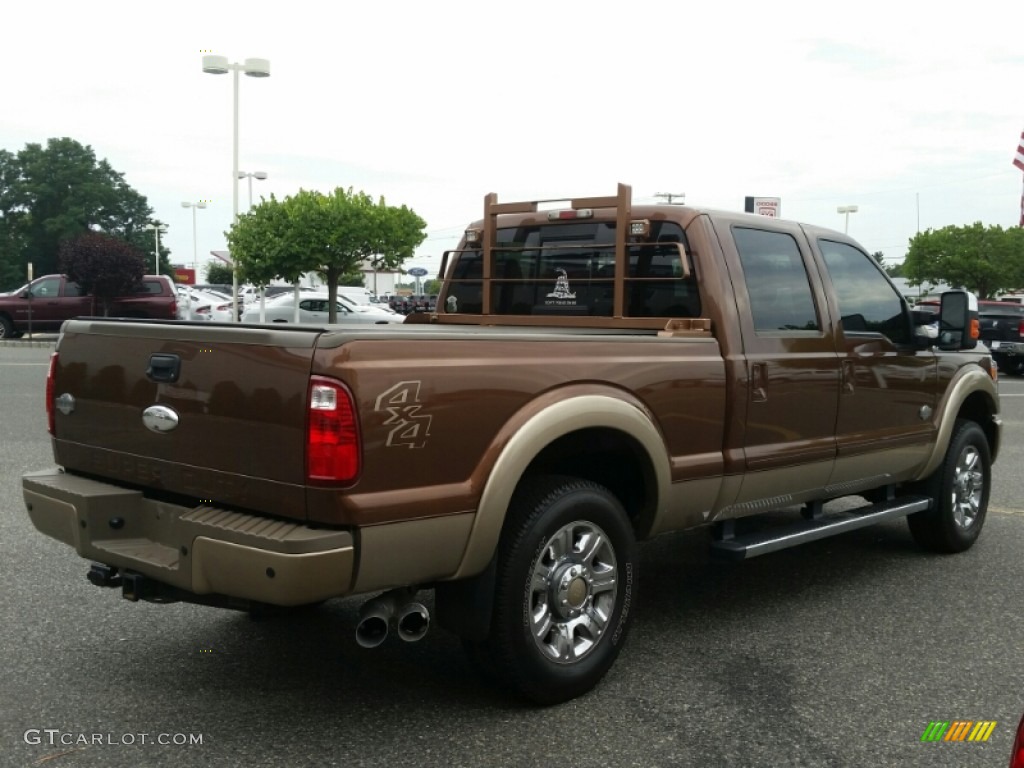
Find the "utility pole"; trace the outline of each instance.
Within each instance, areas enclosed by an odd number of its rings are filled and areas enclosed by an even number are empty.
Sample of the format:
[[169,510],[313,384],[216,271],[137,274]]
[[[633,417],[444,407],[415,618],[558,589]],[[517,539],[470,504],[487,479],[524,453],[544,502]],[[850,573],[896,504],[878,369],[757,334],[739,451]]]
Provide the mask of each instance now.
[[685,193],[658,193],[653,196],[659,198],[665,198],[670,205],[673,204],[673,198],[679,198],[680,200],[679,204],[685,204]]

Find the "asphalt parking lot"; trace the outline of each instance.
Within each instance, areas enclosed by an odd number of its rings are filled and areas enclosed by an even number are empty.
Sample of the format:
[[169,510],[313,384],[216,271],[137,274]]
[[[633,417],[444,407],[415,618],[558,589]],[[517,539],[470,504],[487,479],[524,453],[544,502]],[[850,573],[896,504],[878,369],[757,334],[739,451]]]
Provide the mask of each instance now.
[[[362,650],[353,639],[360,599],[333,601],[319,608],[255,622],[245,615],[194,606],[135,604],[85,582],[86,565],[74,552],[34,531],[22,507],[19,477],[53,463],[42,408],[47,347],[1,347],[0,355],[0,575],[0,659],[0,766],[524,766],[1006,766],[1014,726],[1024,710],[1024,509],[1020,468],[1024,465],[1024,379],[1004,380],[1004,442],[985,531],[975,548],[959,556],[929,556],[916,548],[902,522],[886,524],[734,565],[709,560],[702,534],[670,535],[648,543],[643,551],[637,616],[628,645],[607,679],[592,693],[568,704],[539,710],[509,700],[476,677],[454,637],[433,630],[419,643],[388,642],[377,650]],[[935,720],[996,721],[986,743],[923,743],[922,732]]]

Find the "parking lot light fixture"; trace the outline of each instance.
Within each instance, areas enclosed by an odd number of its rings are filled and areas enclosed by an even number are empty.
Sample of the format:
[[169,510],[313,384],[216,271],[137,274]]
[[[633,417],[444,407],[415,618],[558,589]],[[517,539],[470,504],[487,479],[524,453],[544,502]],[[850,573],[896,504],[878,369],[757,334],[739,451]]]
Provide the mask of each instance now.
[[253,204],[252,201],[252,182],[253,178],[260,180],[264,180],[268,178],[268,174],[263,171],[248,172],[242,171],[238,171],[238,179],[248,178],[249,202],[249,209],[251,209]]
[[[248,58],[242,63],[230,63],[226,57],[215,55],[204,55],[202,61],[203,72],[211,74],[225,74],[230,71],[233,75],[233,151],[232,184],[233,190],[232,227],[237,222],[238,214],[239,146],[239,72],[244,72],[247,76],[259,78],[270,77],[270,65],[268,60],[260,58]],[[238,279],[237,266],[232,258],[232,297],[235,317],[239,317],[238,306]]]
[[159,252],[160,248],[159,243],[160,234],[162,233],[166,234],[167,230],[166,227],[161,224],[155,222],[146,225],[146,229],[154,231],[155,239],[154,275],[159,275]]
[[199,201],[197,202],[181,202],[182,208],[191,208],[193,215],[193,270],[196,276],[198,271],[197,262],[197,245],[196,222],[196,209],[204,209],[208,206],[205,201]]
[[848,234],[849,214],[858,212],[858,206],[856,205],[837,206],[837,212],[841,214],[845,214],[844,234]]

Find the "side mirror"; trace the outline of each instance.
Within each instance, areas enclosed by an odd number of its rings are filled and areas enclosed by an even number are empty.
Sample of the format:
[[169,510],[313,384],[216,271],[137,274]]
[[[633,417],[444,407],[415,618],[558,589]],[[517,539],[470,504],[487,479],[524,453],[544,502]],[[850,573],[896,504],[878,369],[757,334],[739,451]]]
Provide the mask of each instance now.
[[26,290],[19,294],[19,298],[26,299],[33,299],[34,295],[31,290]]
[[975,295],[966,290],[945,291],[941,296],[939,319],[939,348],[949,350],[966,350],[976,348],[980,336],[980,326],[978,316],[978,301]]

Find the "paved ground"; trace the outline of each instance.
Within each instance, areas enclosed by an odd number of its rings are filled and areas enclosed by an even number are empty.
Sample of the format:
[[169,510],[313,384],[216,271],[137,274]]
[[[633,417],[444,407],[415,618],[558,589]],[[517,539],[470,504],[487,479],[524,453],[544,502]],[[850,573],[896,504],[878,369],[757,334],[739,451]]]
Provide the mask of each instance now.
[[[473,766],[953,766],[1005,766],[1014,724],[1024,709],[1024,515],[1019,482],[1024,436],[1024,382],[1004,383],[1007,448],[997,468],[993,510],[975,549],[953,558],[927,555],[916,549],[902,523],[887,524],[737,565],[710,562],[701,535],[665,536],[645,546],[641,564],[641,593],[630,643],[603,684],[590,695],[558,707],[537,710],[509,701],[475,677],[455,639],[438,630],[416,645],[389,642],[372,652],[357,648],[352,633],[360,600],[335,601],[313,611],[267,621],[195,606],[131,604],[84,581],[86,566],[71,550],[34,532],[21,506],[19,476],[52,463],[41,406],[47,349],[2,349],[0,353],[0,634],[0,766]],[[920,737],[930,720],[994,720],[999,723],[987,744],[921,744]],[[141,744],[143,734],[151,741],[163,734],[203,738],[200,746]],[[116,744],[66,744],[83,736]]]

